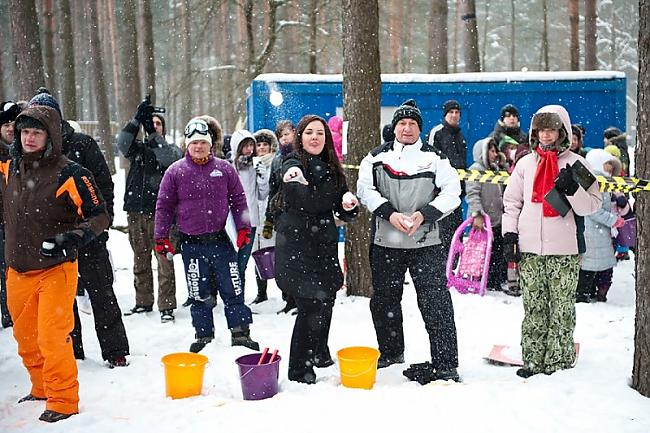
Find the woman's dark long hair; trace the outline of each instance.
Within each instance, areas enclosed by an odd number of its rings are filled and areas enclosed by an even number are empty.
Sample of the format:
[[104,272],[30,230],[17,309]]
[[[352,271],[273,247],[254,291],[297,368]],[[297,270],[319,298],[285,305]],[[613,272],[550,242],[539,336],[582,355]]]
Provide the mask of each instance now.
[[322,161],[326,162],[335,175],[337,186],[345,185],[345,174],[338,158],[335,153],[332,135],[327,122],[319,116],[315,115],[305,115],[300,120],[296,128],[296,132],[293,146],[296,153],[300,159],[304,168],[308,168],[308,153],[304,150],[302,142],[302,135],[309,124],[314,121],[319,121],[324,126],[325,136],[325,145],[319,157]]

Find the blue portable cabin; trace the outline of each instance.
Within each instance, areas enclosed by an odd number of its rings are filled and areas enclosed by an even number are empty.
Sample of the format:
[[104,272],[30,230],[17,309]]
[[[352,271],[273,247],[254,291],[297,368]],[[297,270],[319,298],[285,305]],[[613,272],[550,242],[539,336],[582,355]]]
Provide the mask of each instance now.
[[[457,99],[461,105],[461,126],[468,143],[468,158],[472,158],[471,148],[475,142],[491,133],[499,117],[501,106],[511,103],[519,108],[522,131],[527,132],[532,115],[543,105],[559,104],[568,109],[572,123],[580,123],[586,128],[585,147],[602,147],[602,132],[608,125],[625,129],[626,113],[626,79],[624,73],[616,71],[570,71],[564,72],[500,72],[445,74],[382,74],[382,124],[389,123],[395,108],[408,98],[415,98],[424,118],[422,137],[442,120],[442,104],[449,99]],[[274,129],[276,122],[282,119],[289,119],[296,123],[303,115],[312,113],[327,118],[342,113],[342,75],[284,74],[261,74],[250,84],[247,96],[247,127],[252,131],[262,128]]]

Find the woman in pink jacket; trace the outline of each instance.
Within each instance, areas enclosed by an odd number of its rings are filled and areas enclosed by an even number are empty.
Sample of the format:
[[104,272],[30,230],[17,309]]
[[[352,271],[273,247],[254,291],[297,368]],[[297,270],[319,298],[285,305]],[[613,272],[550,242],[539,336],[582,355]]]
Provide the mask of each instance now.
[[[575,298],[580,265],[580,253],[584,253],[584,216],[595,212],[601,205],[598,182],[585,186],[574,166],[577,160],[587,167],[585,159],[569,150],[572,130],[569,115],[563,106],[549,105],[539,109],[531,121],[530,136],[531,153],[523,157],[516,165],[504,194],[504,214],[502,220],[505,258],[507,262],[519,262],[520,284],[523,294],[524,316],[522,324],[522,349],[524,366],[516,372],[521,378],[540,373],[550,374],[558,370],[571,368],[575,361],[573,334],[575,326]],[[554,188],[568,209],[564,215],[545,199],[547,193]]]

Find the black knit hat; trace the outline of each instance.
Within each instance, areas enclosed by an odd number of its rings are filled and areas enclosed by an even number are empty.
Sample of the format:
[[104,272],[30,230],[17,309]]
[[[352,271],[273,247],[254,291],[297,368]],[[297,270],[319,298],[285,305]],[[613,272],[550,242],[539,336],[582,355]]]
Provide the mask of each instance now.
[[513,115],[517,117],[519,120],[520,116],[517,107],[511,104],[507,104],[501,108],[500,115],[500,120],[504,120],[507,115]]
[[46,127],[42,122],[35,118],[23,115],[16,124],[16,130],[19,131],[26,128],[38,129],[43,130],[47,132],[48,131]]
[[11,122],[15,121],[16,117],[20,114],[21,110],[20,106],[12,101],[5,101],[0,106],[0,125]]
[[451,109],[456,109],[460,111],[461,108],[459,102],[456,100],[452,99],[447,101],[443,104],[443,118]]
[[423,124],[421,113],[414,99],[408,99],[399,106],[394,113],[392,121],[392,127],[394,131],[396,125],[401,119],[405,119],[407,118],[415,120],[419,127],[420,131],[422,131],[422,122]]

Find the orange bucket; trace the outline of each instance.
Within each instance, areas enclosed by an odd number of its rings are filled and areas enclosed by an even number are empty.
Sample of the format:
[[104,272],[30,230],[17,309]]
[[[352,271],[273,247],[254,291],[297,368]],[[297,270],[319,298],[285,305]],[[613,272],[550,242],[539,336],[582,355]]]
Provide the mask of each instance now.
[[339,365],[342,385],[351,388],[372,389],[375,382],[377,367],[377,363],[380,353],[377,349],[368,347],[356,346],[358,347],[350,347],[339,350],[337,354],[339,361]]
[[182,352],[165,355],[161,360],[165,368],[166,396],[176,399],[199,395],[202,389],[204,372],[208,359],[205,355],[194,353]]

